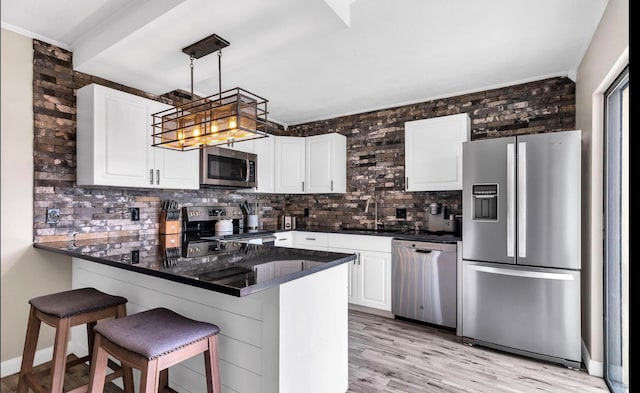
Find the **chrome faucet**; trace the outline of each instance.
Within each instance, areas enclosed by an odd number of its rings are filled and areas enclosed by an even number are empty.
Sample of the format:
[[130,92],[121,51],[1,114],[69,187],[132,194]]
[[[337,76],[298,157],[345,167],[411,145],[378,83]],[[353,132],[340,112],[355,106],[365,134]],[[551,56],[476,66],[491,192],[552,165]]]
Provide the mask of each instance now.
[[369,212],[369,206],[372,199],[374,202],[374,230],[378,230],[378,225],[381,224],[378,220],[378,202],[376,198],[372,196],[371,196],[367,199],[364,212],[367,213]]

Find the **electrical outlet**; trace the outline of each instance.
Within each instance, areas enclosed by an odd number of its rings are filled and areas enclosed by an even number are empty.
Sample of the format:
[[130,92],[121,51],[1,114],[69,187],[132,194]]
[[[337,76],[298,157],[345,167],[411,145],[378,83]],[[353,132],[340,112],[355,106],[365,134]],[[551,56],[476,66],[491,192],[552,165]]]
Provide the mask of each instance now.
[[399,219],[406,219],[406,208],[396,208],[396,218]]
[[135,250],[131,251],[131,264],[138,264],[139,262],[139,250]]
[[139,221],[140,219],[140,215],[139,208],[135,207],[136,208],[130,208],[130,212],[131,220],[134,221]]
[[309,217],[309,208],[304,208],[304,217]]
[[51,224],[58,224],[60,219],[60,210],[57,208],[48,208],[46,214],[46,223]]

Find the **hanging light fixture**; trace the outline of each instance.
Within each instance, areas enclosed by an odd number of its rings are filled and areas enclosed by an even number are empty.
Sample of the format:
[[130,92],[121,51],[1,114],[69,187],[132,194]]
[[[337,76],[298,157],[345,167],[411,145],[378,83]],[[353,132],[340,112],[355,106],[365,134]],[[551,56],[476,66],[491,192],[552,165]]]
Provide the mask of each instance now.
[[229,46],[229,42],[214,34],[182,49],[183,52],[190,56],[191,82],[191,95],[193,99],[193,74],[194,68],[193,61],[216,51],[218,52],[218,73],[219,93],[153,114],[153,146],[184,151],[202,147],[218,145],[226,145],[233,146],[234,142],[267,137],[267,100],[238,87],[222,92],[221,67],[222,48]]

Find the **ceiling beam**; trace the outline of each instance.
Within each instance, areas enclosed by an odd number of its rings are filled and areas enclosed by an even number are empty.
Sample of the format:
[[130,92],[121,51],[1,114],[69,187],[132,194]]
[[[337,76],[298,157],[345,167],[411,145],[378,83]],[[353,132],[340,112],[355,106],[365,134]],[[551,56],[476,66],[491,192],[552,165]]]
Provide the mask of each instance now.
[[97,25],[87,33],[71,44],[71,48],[73,52],[73,66],[74,70],[82,72],[85,65],[89,63],[104,51],[121,41],[125,39],[133,33],[171,10],[186,0],[139,0],[131,2],[107,18]]

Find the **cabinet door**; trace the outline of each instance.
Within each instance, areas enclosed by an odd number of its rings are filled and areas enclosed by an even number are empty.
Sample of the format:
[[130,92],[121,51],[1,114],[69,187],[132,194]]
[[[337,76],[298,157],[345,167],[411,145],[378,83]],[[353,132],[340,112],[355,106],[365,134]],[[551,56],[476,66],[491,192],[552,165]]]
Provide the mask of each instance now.
[[77,90],[77,185],[93,185],[135,187],[149,187],[148,161],[150,160],[148,145],[150,130],[146,99],[102,86],[91,84]]
[[391,253],[385,253],[365,251],[360,251],[360,262],[358,274],[359,286],[359,291],[358,296],[360,305],[371,307],[388,311],[391,311]]
[[470,120],[467,113],[462,114],[405,122],[405,185],[406,191],[435,191],[462,190],[462,143],[469,140],[470,128]]
[[[156,187],[172,189],[199,189],[199,149],[187,151],[177,151],[151,146],[152,138],[149,136],[147,145],[153,154],[151,154],[152,159],[149,168],[154,171],[153,176],[154,184]],[[152,114],[170,108],[170,106],[153,100],[147,100],[147,107],[149,123],[149,135],[153,132],[151,124],[153,123]]]
[[258,155],[257,174],[257,180],[258,184],[255,190],[256,192],[269,193],[274,193],[274,173],[275,165],[274,160],[275,138],[273,135],[268,137],[254,140],[254,153]]
[[152,114],[171,107],[159,102],[95,84],[91,84],[78,89],[77,96],[77,163],[77,184],[127,187],[195,189],[199,189],[199,151],[179,152],[150,146],[152,141]]
[[346,191],[346,137],[340,134],[333,133],[328,134],[313,136],[305,138],[306,174],[306,193],[334,193]]
[[[358,293],[359,295],[359,286],[358,282],[360,265],[359,267],[360,259],[358,254],[357,259],[350,263],[348,271],[348,299],[349,303],[359,304]],[[347,252],[345,251],[336,251],[339,252]]]
[[305,172],[305,139],[298,137],[275,136],[275,156],[274,161],[275,165],[274,169],[275,187],[275,193],[303,193],[305,190],[304,180]]

